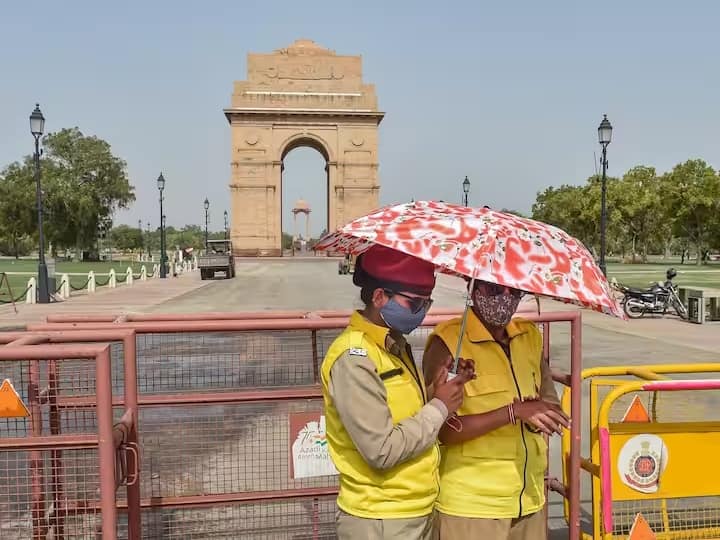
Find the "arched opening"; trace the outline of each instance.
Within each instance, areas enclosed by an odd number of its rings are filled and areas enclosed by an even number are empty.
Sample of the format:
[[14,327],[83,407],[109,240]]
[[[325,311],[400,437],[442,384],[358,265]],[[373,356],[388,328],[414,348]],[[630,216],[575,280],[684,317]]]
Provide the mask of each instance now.
[[303,137],[291,141],[284,149],[281,156],[281,214],[282,250],[284,255],[296,255],[309,254],[312,241],[329,229],[329,188],[329,157],[326,149],[318,140]]

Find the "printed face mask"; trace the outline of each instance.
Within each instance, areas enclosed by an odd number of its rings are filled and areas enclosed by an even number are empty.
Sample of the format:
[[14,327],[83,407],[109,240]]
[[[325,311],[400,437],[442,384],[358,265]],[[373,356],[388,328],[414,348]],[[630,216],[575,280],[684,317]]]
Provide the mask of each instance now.
[[425,306],[417,312],[413,312],[409,309],[397,303],[394,299],[390,299],[380,310],[380,314],[382,318],[389,327],[398,331],[405,335],[409,334],[421,324],[425,317],[427,310]]
[[483,294],[478,290],[475,290],[473,297],[473,303],[475,309],[483,321],[495,327],[505,327],[511,320],[520,302],[520,297],[512,294],[502,294],[490,296]]

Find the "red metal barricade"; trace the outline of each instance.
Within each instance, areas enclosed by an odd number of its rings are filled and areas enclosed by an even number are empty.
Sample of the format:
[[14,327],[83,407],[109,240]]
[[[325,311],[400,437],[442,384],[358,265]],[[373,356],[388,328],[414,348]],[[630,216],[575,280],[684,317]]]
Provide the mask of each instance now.
[[[0,420],[0,535],[3,539],[96,538],[111,540],[118,538],[116,490],[120,484],[131,485],[138,480],[137,447],[131,447],[131,439],[136,432],[136,409],[126,406],[117,410],[117,422],[113,422],[113,391],[110,345],[45,344],[48,338],[38,335],[15,336],[1,334],[9,344],[0,348],[0,378],[13,381],[17,394],[5,394],[27,405],[27,415],[20,411],[6,413]],[[129,404],[137,399],[133,392],[135,379],[127,377],[124,396]],[[68,402],[76,398],[83,399],[83,403]]]
[[[118,477],[126,486],[127,532],[119,536],[133,540],[140,539],[140,495],[138,477],[140,470],[137,416],[137,409],[136,337],[133,329],[113,329],[101,331],[85,331],[81,330],[38,332],[0,332],[0,344],[11,346],[37,344],[62,344],[109,343],[111,348],[111,376],[114,406],[123,405],[126,413],[131,415],[131,422],[117,424],[116,428],[122,431],[122,439],[116,455],[119,471]],[[78,396],[74,393],[72,383],[64,380],[60,371],[58,384],[64,385],[63,392],[49,392],[50,395],[58,394],[48,404],[50,417],[61,415],[66,411],[82,411],[86,413],[96,406],[95,395],[87,395],[82,391]],[[56,426],[57,435],[61,433],[61,426]]]
[[[137,333],[140,436],[144,459],[140,484],[143,513],[143,537],[186,538],[242,536],[256,538],[321,538],[334,535],[336,477],[292,479],[289,466],[289,419],[292,415],[322,413],[322,402],[319,384],[319,367],[328,346],[347,322],[346,317],[248,320],[217,318],[209,321],[205,314],[196,314],[204,320],[178,320],[54,323],[29,326],[34,331],[65,330],[76,328],[95,331],[131,329]],[[522,314],[542,325],[545,338],[545,358],[549,358],[550,323],[570,322],[570,375],[557,375],[556,380],[572,387],[572,427],[568,486],[553,478],[548,485],[569,499],[569,539],[580,539],[580,492],[579,488],[580,430],[581,315],[578,311],[538,315]],[[409,338],[419,361],[429,328],[446,319],[448,315],[428,316],[425,326]]]

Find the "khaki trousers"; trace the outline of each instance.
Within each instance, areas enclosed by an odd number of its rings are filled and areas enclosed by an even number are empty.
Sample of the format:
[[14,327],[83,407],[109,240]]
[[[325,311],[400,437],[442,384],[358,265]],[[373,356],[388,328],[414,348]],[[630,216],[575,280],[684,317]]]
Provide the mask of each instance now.
[[403,519],[371,519],[356,517],[339,510],[336,515],[337,536],[338,540],[437,540],[436,519],[435,513],[423,517]]
[[520,518],[493,519],[473,518],[461,517],[438,513],[439,533],[439,540],[546,540],[547,536],[545,514],[543,510]]

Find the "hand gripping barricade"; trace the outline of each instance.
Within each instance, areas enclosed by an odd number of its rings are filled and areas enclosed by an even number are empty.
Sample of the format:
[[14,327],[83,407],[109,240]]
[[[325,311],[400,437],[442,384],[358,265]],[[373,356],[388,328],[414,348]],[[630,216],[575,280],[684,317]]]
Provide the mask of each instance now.
[[[651,538],[638,532],[641,528],[658,539],[705,539],[720,538],[720,476],[714,463],[720,443],[720,363],[674,364],[590,368],[583,371],[582,377],[589,387],[589,436],[590,458],[581,458],[582,469],[591,477],[591,532],[583,537],[600,540]],[[570,439],[565,433],[562,442],[564,457],[569,449]],[[570,400],[570,391],[566,389],[562,403],[567,410]],[[569,463],[564,459],[564,473],[568,473]]]

